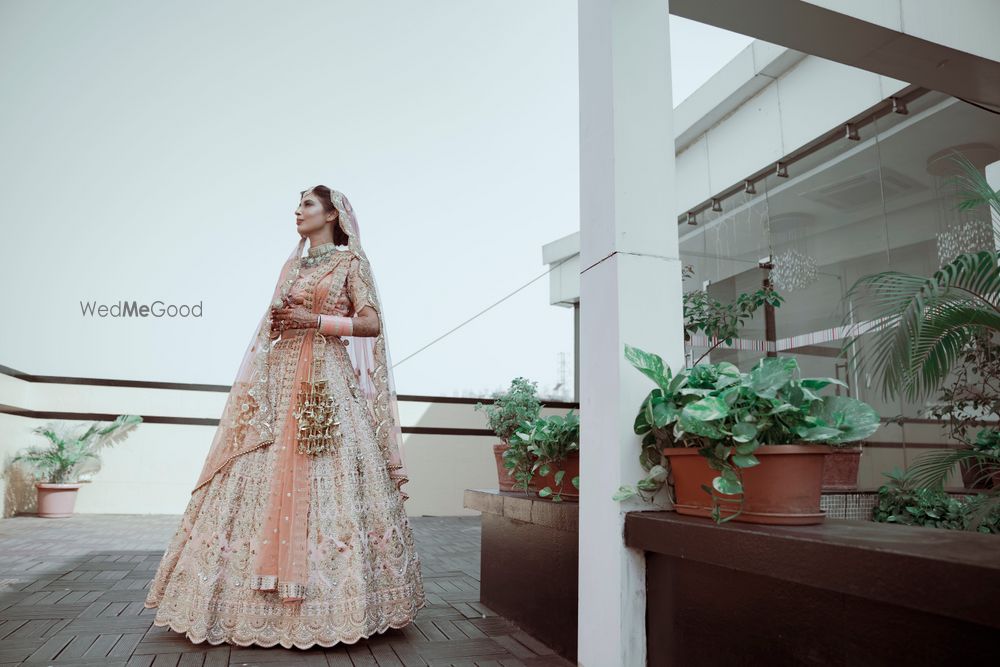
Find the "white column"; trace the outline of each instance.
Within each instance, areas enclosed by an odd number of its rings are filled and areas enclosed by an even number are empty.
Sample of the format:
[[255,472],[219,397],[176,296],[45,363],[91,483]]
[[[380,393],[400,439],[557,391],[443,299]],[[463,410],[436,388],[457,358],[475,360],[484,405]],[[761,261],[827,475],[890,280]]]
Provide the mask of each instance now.
[[639,439],[631,429],[640,402],[654,386],[624,358],[624,343],[660,354],[675,370],[683,364],[681,278],[674,197],[674,147],[667,1],[661,0],[579,0],[581,219],[580,307],[581,311],[581,496],[580,507],[578,664],[584,667],[639,667],[646,664],[644,554],[624,548],[623,538],[624,513],[634,509],[661,509],[638,500],[619,504],[611,498],[621,484],[633,484],[645,474],[638,463]]

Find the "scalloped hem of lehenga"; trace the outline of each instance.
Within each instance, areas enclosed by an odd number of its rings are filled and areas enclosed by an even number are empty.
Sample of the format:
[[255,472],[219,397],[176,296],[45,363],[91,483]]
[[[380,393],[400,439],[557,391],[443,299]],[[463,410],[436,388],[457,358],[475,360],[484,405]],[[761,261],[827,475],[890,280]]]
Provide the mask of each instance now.
[[[233,638],[224,638],[218,641],[212,641],[206,636],[195,636],[191,634],[190,628],[180,623],[176,624],[170,620],[159,622],[154,618],[152,624],[158,627],[167,627],[171,630],[182,634],[194,644],[207,643],[211,645],[231,644],[242,647],[257,646],[269,648],[279,645],[287,649],[296,648],[305,650],[317,646],[329,648],[339,644],[355,644],[363,639],[368,639],[377,634],[381,634],[390,629],[399,629],[412,623],[416,619],[417,611],[430,604],[426,596],[421,603],[414,608],[412,616],[408,619],[400,623],[387,622],[372,633],[360,635],[351,640],[344,638],[334,640],[328,643],[320,640],[305,644],[294,642],[285,643],[281,638],[272,643],[267,644],[254,640],[245,643]],[[159,604],[150,606],[144,602],[144,608],[158,608]]]

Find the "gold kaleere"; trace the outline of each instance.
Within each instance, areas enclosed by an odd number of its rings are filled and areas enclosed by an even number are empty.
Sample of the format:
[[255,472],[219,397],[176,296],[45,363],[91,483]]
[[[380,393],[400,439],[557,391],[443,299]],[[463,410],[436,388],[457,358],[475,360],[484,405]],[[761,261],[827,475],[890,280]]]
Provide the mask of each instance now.
[[332,399],[327,380],[310,381],[300,382],[296,407],[293,413],[297,421],[296,441],[299,453],[314,455],[332,452],[342,444],[342,433],[340,432],[339,407]]

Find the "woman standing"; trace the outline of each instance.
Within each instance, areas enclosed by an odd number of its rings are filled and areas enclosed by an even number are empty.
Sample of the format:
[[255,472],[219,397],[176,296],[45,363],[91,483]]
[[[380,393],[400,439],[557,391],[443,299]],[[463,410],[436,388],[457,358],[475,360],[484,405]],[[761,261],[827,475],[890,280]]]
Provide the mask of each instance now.
[[[178,528],[161,561],[145,601],[146,608],[159,607],[153,623],[183,633],[194,642],[307,648],[348,643],[408,624],[426,603],[419,561],[404,506],[407,475],[400,453],[401,431],[381,303],[351,205],[343,194],[320,184],[302,193],[295,222],[301,238],[282,268],[273,295],[244,356],[200,476]],[[306,238],[311,242],[306,257],[301,256]]]

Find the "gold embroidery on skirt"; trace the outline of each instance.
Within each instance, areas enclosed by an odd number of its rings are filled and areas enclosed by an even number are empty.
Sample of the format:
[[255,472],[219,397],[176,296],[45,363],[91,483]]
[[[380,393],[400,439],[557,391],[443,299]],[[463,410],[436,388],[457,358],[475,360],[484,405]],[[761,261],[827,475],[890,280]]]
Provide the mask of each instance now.
[[245,393],[237,414],[231,419],[232,435],[230,446],[233,450],[237,450],[243,446],[249,424],[257,412],[259,407],[257,402],[251,394]]

